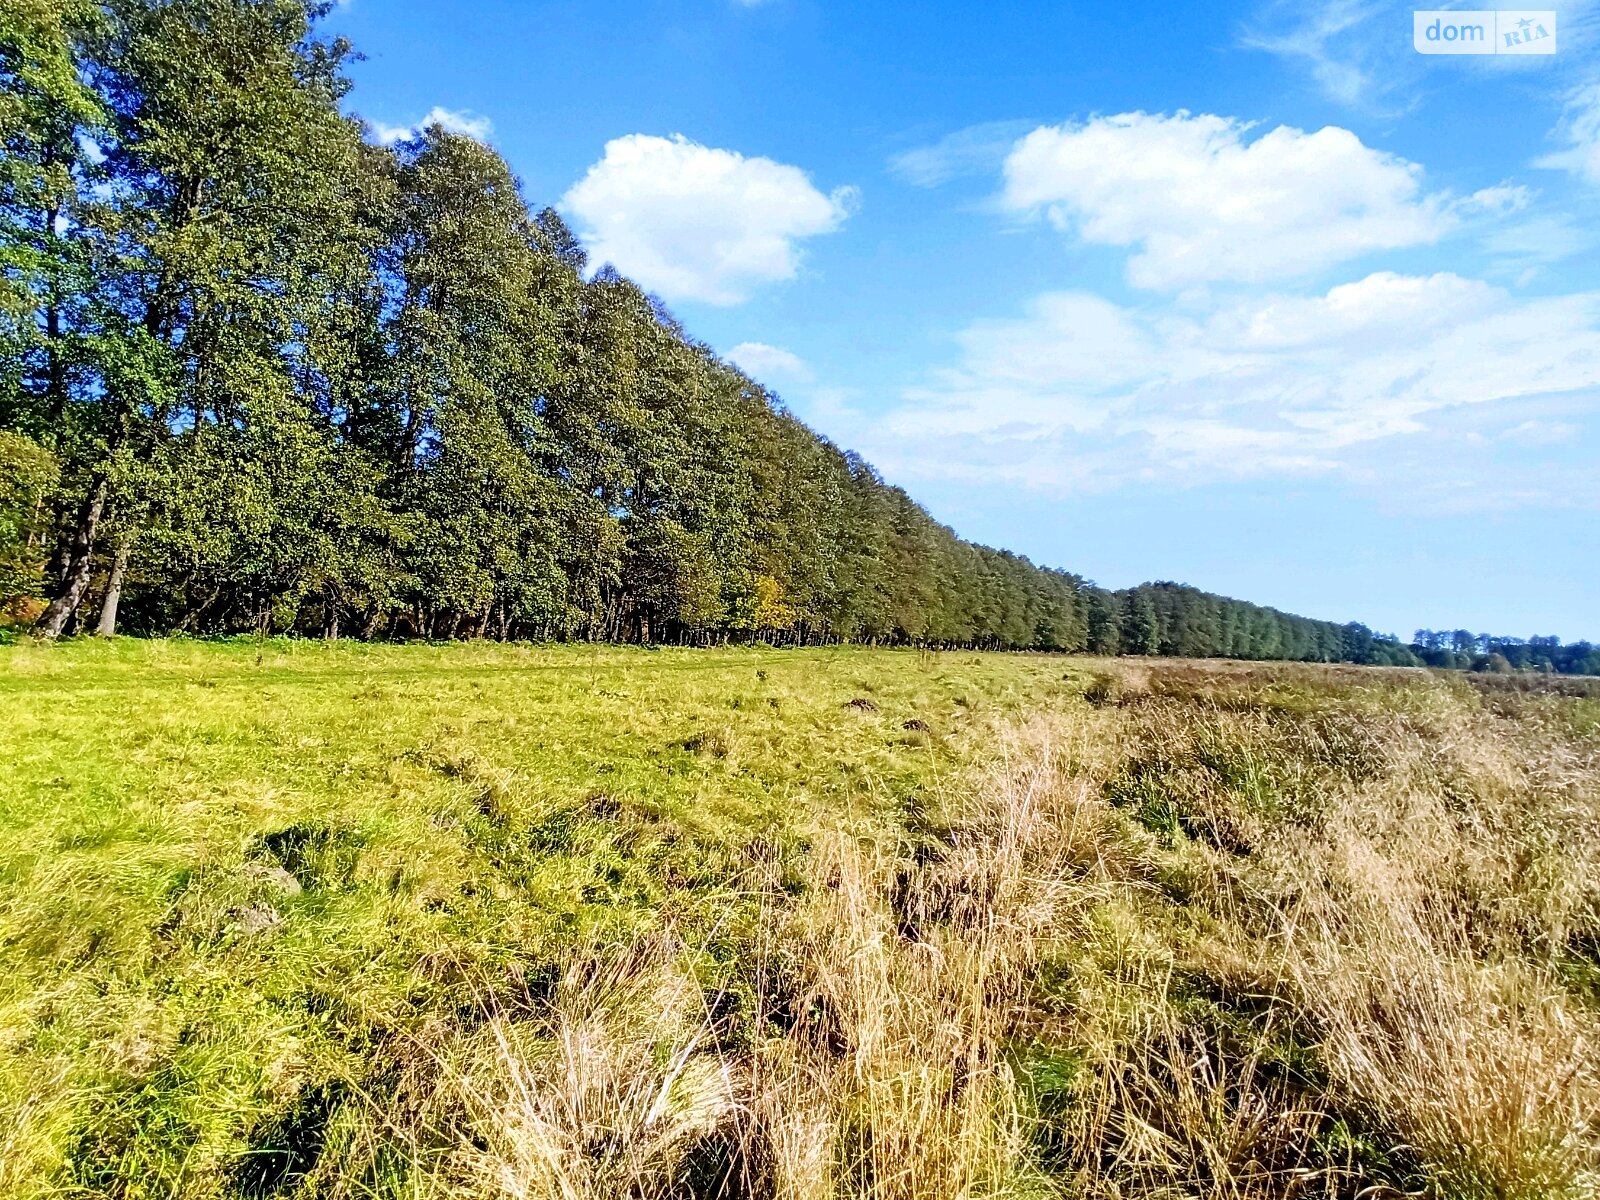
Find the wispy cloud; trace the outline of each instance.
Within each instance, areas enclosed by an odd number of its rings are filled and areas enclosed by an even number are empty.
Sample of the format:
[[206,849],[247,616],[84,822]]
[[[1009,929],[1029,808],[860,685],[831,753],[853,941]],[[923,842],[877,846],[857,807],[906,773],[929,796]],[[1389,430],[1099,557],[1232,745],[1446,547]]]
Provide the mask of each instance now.
[[[1562,81],[1557,87],[1569,87],[1573,65],[1589,61],[1600,33],[1600,0],[1570,0],[1558,9],[1560,52],[1555,63],[1543,56],[1501,55],[1421,56],[1414,51],[1411,13],[1418,5],[1400,0],[1265,0],[1239,33],[1241,47],[1270,53],[1306,71],[1311,83],[1327,97],[1354,109],[1391,115],[1407,111],[1423,100],[1430,75],[1447,72],[1487,76],[1536,72]],[[1471,7],[1465,3],[1445,7]]]
[[1566,145],[1564,149],[1541,157],[1535,163],[1537,167],[1569,171],[1592,184],[1600,186],[1600,82],[1592,82],[1569,93],[1561,123],[1555,136]]
[[888,162],[890,171],[904,181],[920,187],[934,187],[960,177],[991,174],[999,169],[1016,142],[1036,126],[1036,121],[1011,120],[977,124],[951,133],[931,144],[912,148],[893,155]]
[[1565,213],[1540,215],[1495,228],[1482,238],[1481,245],[1493,258],[1500,274],[1513,276],[1520,281],[1530,280],[1543,268],[1580,254],[1598,244],[1595,234]]
[[1582,432],[1580,426],[1572,422],[1530,419],[1522,422],[1503,431],[1499,436],[1504,440],[1527,446],[1542,446],[1566,443],[1576,440]]
[[727,359],[757,381],[766,382],[776,378],[799,382],[809,382],[813,377],[810,368],[800,357],[785,349],[758,342],[745,342],[736,346],[725,355]]
[[[1305,65],[1319,88],[1331,98],[1350,106],[1364,105],[1392,84],[1392,75],[1379,69],[1382,62],[1396,57],[1390,47],[1378,44],[1373,38],[1374,18],[1394,6],[1377,0],[1326,0],[1281,2],[1270,4],[1240,36],[1245,47],[1271,53]],[[1394,30],[1384,27],[1382,33],[1391,34]]]
[[[1317,294],[1272,294],[1229,302],[1205,314],[1184,315],[1164,306],[1126,307],[1080,291],[1040,295],[1017,317],[975,321],[958,336],[956,361],[904,395],[903,404],[868,435],[872,450],[905,476],[939,476],[1024,485],[1055,493],[1153,482],[1181,486],[1239,479],[1311,475],[1375,483],[1382,463],[1481,429],[1479,440],[1521,452],[1578,438],[1600,382],[1600,292],[1522,301],[1500,287],[1448,273],[1418,276],[1382,272]],[[1531,463],[1517,502],[1529,502],[1539,485],[1537,463]],[[1600,502],[1600,489],[1589,485],[1557,500]],[[1541,495],[1574,483],[1554,468]]]

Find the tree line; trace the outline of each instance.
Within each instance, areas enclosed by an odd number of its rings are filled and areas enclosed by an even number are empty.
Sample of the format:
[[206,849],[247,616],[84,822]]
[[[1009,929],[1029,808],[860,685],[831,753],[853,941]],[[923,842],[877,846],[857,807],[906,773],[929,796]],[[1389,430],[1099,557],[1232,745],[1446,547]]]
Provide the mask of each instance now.
[[330,5],[295,0],[6,0],[0,29],[0,606],[46,638],[74,632],[270,632],[362,637],[910,643],[969,647],[1417,663],[1412,651],[1361,626],[1315,621],[1165,583],[1117,592],[955,536],[860,458],[806,428],[775,396],[690,336],[660,303],[607,266],[595,271],[557,212],[530,207],[509,167],[491,147],[436,126],[389,146],[345,110],[352,46],[317,32]]
[[1585,641],[1564,644],[1557,636],[1537,636],[1526,639],[1472,633],[1466,630],[1441,631],[1423,629],[1417,631],[1410,648],[1420,661],[1429,666],[1444,669],[1487,671],[1524,671],[1577,675],[1600,675],[1600,647]]

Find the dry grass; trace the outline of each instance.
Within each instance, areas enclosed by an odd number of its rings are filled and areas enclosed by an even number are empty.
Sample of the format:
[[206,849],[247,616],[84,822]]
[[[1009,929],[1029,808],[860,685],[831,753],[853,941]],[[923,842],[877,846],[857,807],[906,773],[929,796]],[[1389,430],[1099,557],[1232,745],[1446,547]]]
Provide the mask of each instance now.
[[477,1193],[510,1198],[579,1198],[646,1194],[679,1175],[691,1150],[728,1125],[739,1103],[738,1061],[716,1053],[715,1031],[694,978],[671,954],[645,946],[609,959],[598,958],[569,967],[545,1012],[525,1024],[497,1018],[487,1032],[488,1056],[456,1081],[468,1103],[472,1134],[451,1166]]
[[[466,981],[448,993],[463,998],[354,1051],[347,1075],[295,1093],[276,1134],[301,1157],[231,1176],[232,1195],[470,1200],[959,1200],[1061,1196],[1093,1200],[1399,1200],[1591,1200],[1600,1194],[1600,739],[1582,696],[1495,691],[1415,672],[1133,662],[1095,664],[1080,674],[1082,696],[1000,724],[985,764],[908,789],[807,808],[779,837],[769,829],[721,844],[686,908],[668,898],[627,927],[600,922],[544,959],[431,952],[412,971],[417,979]],[[555,838],[550,819],[522,820],[509,782],[478,806],[505,860]],[[593,802],[562,819],[606,826],[670,850],[676,839],[611,802]],[[26,1113],[0,1140],[0,1185],[8,1149],[26,1156],[41,1135]],[[689,748],[734,773],[738,738]]]
[[1296,674],[1162,669],[1102,670],[1083,709],[1017,728],[997,767],[920,812],[861,816],[813,830],[797,857],[755,864],[740,883],[759,899],[759,916],[735,960],[710,983],[704,946],[621,947],[572,967],[536,1016],[491,1022],[476,1040],[488,1053],[442,1089],[469,1132],[438,1178],[464,1194],[559,1200],[621,1196],[903,1200],[1058,1195],[1090,1198],[1449,1197],[1513,1200],[1594,1197],[1600,1163],[1600,1027],[1593,998],[1563,981],[1577,948],[1592,946],[1597,902],[1595,748],[1565,737],[1554,722],[1494,717],[1468,692],[1422,679],[1336,681]]
[[434,1042],[414,1047],[439,1069],[416,1074],[395,1126],[429,1192],[542,1200],[724,1195],[816,1200],[843,1195],[899,1200],[1018,1194],[1048,1190],[1029,1154],[1031,1129],[1009,1048],[1028,1029],[1030,980],[1068,902],[1085,902],[1069,883],[1071,857],[1083,847],[1069,835],[1088,789],[1061,787],[1042,753],[963,796],[963,806],[943,809],[937,829],[911,829],[876,816],[813,831],[803,852],[789,862],[757,861],[742,881],[757,901],[757,915],[735,961],[716,983],[710,948],[665,936],[643,945],[591,946],[575,958],[547,995],[524,994],[512,1014],[497,1010],[480,1029],[440,1028]]
[[1379,1153],[1374,1187],[1483,1198],[1588,1197],[1600,1190],[1600,1028],[1592,995],[1572,988],[1564,976],[1593,950],[1600,902],[1600,782],[1595,743],[1567,737],[1559,721],[1496,717],[1459,684],[1378,680],[1318,698],[1311,673],[1282,668],[1242,686],[1195,671],[1169,670],[1164,695],[1134,707],[1135,761],[1157,764],[1144,789],[1175,796],[1179,834],[1149,858],[1169,879],[1204,867],[1207,884],[1184,895],[1197,967],[1210,955],[1253,964],[1234,988],[1268,994],[1290,1016],[1315,1063],[1303,1090],[1322,1111],[1358,1125]]

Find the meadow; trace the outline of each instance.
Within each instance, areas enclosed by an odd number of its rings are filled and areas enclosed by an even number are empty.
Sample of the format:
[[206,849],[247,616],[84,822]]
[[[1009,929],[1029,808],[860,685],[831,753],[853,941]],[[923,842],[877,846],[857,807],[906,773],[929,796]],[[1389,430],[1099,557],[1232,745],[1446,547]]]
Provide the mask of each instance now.
[[0,648],[0,1197],[772,1198],[1087,1197],[1583,1198],[1600,1194],[1600,696],[1581,685],[1387,669],[850,649],[677,649],[120,639]]

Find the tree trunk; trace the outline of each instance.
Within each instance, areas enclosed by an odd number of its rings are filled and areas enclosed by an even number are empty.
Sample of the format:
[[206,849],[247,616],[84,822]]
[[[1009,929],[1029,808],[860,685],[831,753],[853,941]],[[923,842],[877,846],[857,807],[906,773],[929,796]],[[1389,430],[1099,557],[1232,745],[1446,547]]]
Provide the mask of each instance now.
[[189,610],[180,621],[176,628],[178,632],[189,632],[192,628],[196,628],[201,617],[222,595],[222,588],[220,584],[201,605]]
[[50,640],[60,637],[77,610],[89,585],[96,534],[107,497],[108,480],[103,477],[87,499],[72,537],[60,590],[41,616],[35,630],[40,636]]
[[96,635],[102,637],[115,637],[120,597],[128,565],[132,539],[131,532],[120,539],[99,617]]

